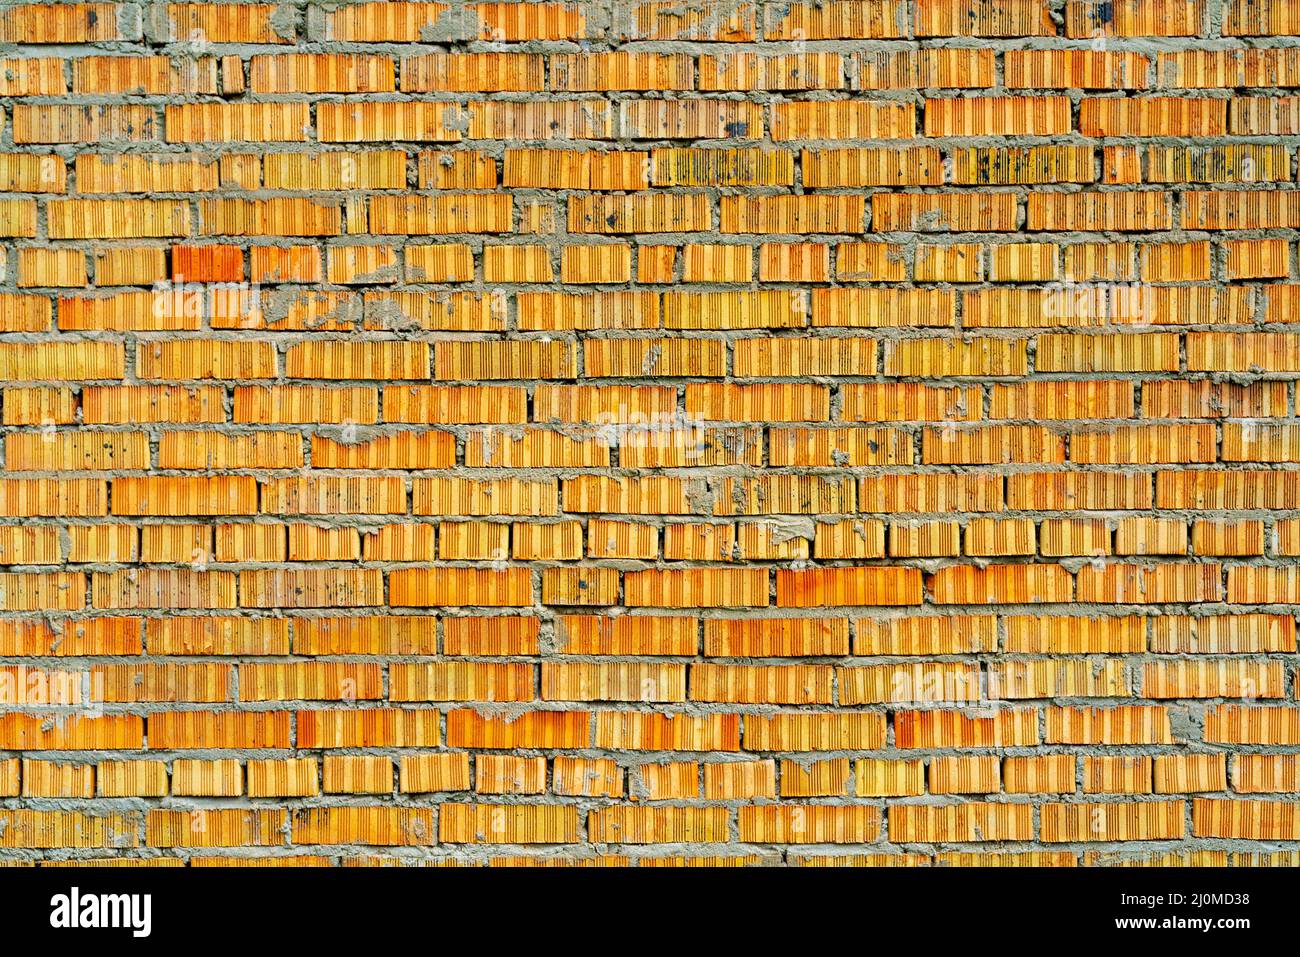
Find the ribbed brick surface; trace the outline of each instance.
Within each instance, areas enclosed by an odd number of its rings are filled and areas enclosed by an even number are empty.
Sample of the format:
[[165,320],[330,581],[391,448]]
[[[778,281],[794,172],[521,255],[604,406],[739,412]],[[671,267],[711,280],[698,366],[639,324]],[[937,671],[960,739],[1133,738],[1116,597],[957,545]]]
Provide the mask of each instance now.
[[1300,863],[1300,704],[1296,702],[1300,551],[1300,281],[1295,248],[1300,222],[1300,1],[1266,0],[830,0],[826,2],[319,3],[0,5],[0,235],[6,236],[0,305],[0,862],[349,863]]

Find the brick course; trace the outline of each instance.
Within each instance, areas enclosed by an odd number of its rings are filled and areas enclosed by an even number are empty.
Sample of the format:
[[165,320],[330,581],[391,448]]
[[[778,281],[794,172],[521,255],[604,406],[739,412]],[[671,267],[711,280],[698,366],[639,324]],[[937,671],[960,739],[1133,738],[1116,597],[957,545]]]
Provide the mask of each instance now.
[[1300,604],[1300,265],[1300,3],[1295,0],[576,0],[572,2],[6,3],[0,7],[0,435],[0,864],[681,864],[1300,864],[1300,715],[1296,619]]

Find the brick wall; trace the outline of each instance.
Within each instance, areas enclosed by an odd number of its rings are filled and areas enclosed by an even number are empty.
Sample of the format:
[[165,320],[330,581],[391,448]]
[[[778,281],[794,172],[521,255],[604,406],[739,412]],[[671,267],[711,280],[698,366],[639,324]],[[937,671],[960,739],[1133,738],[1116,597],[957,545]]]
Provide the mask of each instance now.
[[119,3],[1,6],[0,394],[0,861],[261,862],[1062,864],[1300,863],[1300,736],[1295,619],[1300,600],[1299,333],[1300,2],[1286,0],[829,0],[825,2]]

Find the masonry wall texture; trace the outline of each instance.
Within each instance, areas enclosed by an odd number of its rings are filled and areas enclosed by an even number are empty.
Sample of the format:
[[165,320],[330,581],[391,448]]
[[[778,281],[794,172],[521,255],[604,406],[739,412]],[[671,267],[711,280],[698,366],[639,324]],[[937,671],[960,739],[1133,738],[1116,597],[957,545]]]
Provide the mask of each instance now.
[[786,0],[783,1],[102,3],[0,5],[0,234],[4,237],[0,324],[0,862],[202,864],[1300,864],[1300,717],[1296,617],[1300,604],[1300,268],[1300,0]]

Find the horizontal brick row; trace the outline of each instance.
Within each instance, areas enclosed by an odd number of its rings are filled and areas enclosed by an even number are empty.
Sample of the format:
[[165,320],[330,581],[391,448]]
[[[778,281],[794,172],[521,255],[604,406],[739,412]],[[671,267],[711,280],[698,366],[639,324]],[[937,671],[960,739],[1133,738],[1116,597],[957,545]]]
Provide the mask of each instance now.
[[609,41],[664,40],[741,43],[835,39],[885,39],[960,36],[991,37],[1199,37],[1217,12],[1224,36],[1285,36],[1300,33],[1293,9],[1282,0],[1122,0],[1112,6],[1096,0],[1069,0],[1054,18],[1047,0],[1011,0],[996,7],[970,0],[838,0],[832,4],[788,3],[754,0],[737,3],[705,2],[685,11],[658,0],[625,4],[610,19],[579,4],[543,2],[528,10],[513,2],[472,2],[454,8],[435,2],[351,2],[288,20],[271,4],[245,3],[231,10],[221,3],[124,3],[14,4],[0,21],[0,39],[8,43],[85,43],[105,41],[177,41],[201,34],[206,43],[292,44],[315,40],[362,42],[426,42],[432,29],[439,40],[454,42],[598,39]]

